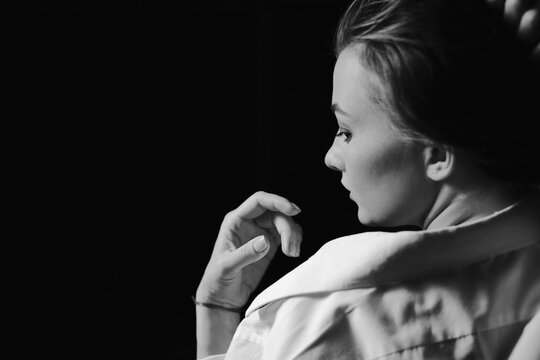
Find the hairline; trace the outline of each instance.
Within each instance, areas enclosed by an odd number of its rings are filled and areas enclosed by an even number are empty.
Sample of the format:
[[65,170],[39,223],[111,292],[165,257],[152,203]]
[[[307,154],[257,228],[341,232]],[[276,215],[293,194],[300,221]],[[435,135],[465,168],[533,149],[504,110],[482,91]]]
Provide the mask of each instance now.
[[393,104],[392,93],[391,88],[392,84],[384,79],[382,75],[377,73],[369,64],[366,60],[365,53],[367,45],[365,41],[359,41],[357,37],[356,41],[351,41],[341,46],[336,52],[336,59],[344,51],[348,49],[353,50],[356,55],[356,59],[364,69],[367,76],[365,90],[366,94],[380,112],[389,118],[391,127],[405,138],[411,140],[423,141],[428,140],[425,136],[408,127],[399,112]]

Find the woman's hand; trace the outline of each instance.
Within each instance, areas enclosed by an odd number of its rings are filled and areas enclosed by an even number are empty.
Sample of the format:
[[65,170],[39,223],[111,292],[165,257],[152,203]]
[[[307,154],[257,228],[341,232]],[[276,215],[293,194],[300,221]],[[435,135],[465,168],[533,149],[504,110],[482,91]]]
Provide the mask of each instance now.
[[515,29],[518,39],[524,44],[531,47],[531,56],[533,61],[540,62],[540,0],[485,0],[492,6],[503,11],[505,21],[511,29]]
[[291,218],[301,212],[297,206],[285,198],[277,195],[264,192],[257,192],[251,196],[236,209],[227,214],[223,221],[209,262],[197,290],[196,299],[202,302],[208,302],[230,307],[241,307],[245,305],[253,291],[258,285],[270,262],[280,246],[286,255],[293,257],[299,256],[302,233],[301,227]]

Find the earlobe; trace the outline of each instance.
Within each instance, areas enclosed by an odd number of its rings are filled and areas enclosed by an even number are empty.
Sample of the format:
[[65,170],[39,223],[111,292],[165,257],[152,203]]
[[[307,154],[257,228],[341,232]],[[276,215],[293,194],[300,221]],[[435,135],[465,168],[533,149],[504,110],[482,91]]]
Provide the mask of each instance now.
[[454,162],[455,158],[453,149],[446,146],[435,144],[431,144],[424,149],[424,158],[426,173],[427,177],[434,181],[442,181],[450,177],[454,169]]

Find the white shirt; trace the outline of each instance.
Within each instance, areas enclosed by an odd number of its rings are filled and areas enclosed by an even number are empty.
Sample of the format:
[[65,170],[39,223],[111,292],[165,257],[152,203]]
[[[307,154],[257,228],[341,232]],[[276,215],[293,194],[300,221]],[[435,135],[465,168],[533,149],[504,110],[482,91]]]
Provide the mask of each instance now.
[[205,359],[247,360],[330,359],[507,359],[514,350],[514,359],[540,359],[540,318],[538,314],[540,307],[540,195],[535,193],[522,201],[492,215],[471,223],[435,230],[390,232],[368,232],[339,238],[329,242],[310,258],[258,295],[249,307],[235,334],[227,353]]

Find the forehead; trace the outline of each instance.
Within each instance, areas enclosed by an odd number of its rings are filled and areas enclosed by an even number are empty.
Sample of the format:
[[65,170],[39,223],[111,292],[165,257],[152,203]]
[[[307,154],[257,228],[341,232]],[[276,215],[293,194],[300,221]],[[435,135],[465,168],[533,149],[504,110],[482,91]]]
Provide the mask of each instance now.
[[349,47],[343,50],[338,57],[334,68],[333,79],[332,103],[338,104],[341,108],[353,111],[359,107],[375,106],[377,99],[381,98],[381,93],[382,87],[379,79],[377,75],[361,64],[361,54],[362,48],[358,46],[355,47]]

